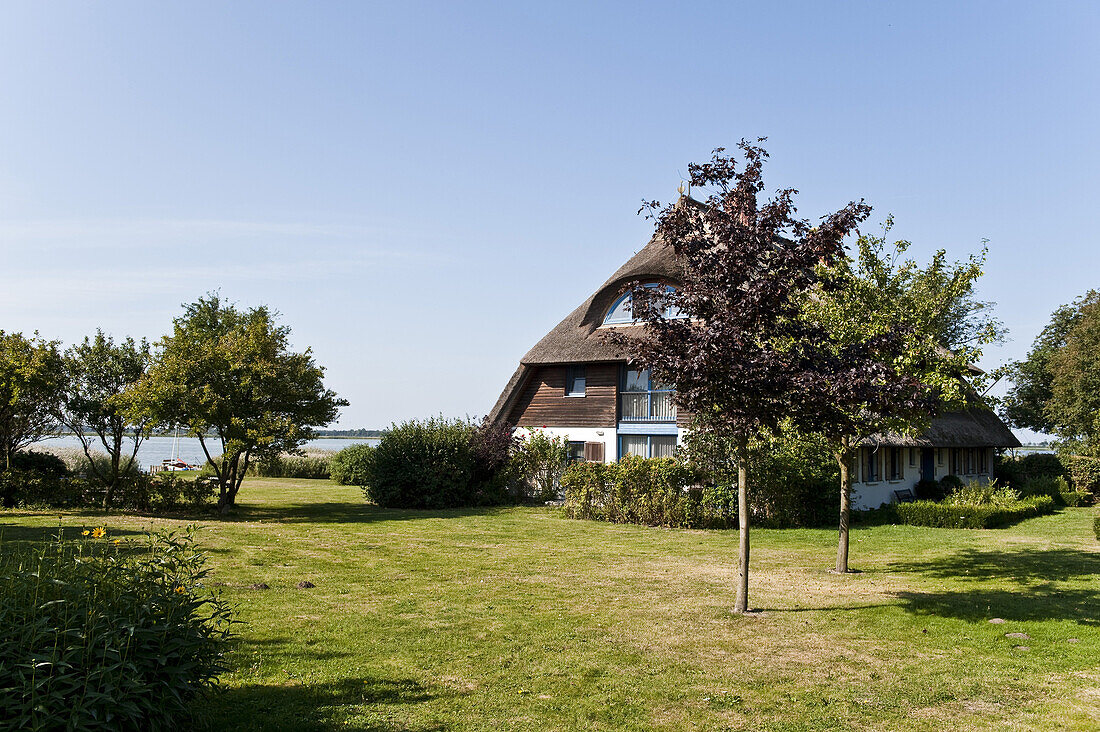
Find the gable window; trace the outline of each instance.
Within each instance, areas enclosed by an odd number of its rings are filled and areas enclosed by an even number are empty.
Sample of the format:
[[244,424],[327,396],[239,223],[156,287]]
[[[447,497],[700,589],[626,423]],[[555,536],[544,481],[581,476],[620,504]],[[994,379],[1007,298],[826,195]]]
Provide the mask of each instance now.
[[620,458],[630,455],[646,458],[658,458],[673,457],[675,451],[677,439],[675,435],[621,435],[619,449]]
[[[632,312],[632,292],[628,290],[619,297],[609,310],[603,321],[605,325],[622,324],[631,324],[637,321]],[[669,305],[663,316],[668,319],[686,317],[676,307]],[[663,286],[658,283],[647,283],[643,287],[656,289]],[[675,288],[665,285],[665,292],[675,292]]]
[[673,390],[654,382],[648,369],[623,368],[620,383],[620,422],[676,422],[676,408],[673,402]]
[[863,473],[863,481],[867,483],[879,482],[882,478],[878,453],[876,449],[870,448],[864,448]]
[[582,365],[580,366],[566,366],[565,396],[570,397],[581,397],[585,396],[586,386],[586,367]]

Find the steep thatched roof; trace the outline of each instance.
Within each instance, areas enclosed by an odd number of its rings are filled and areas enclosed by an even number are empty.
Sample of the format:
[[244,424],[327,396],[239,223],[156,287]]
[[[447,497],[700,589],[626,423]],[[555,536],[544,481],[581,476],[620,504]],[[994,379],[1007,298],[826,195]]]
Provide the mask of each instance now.
[[861,445],[870,446],[876,445],[904,447],[992,447],[1011,448],[1020,447],[1021,443],[995,413],[988,409],[975,408],[967,411],[950,412],[934,419],[929,429],[920,435],[913,437],[889,433],[880,435],[874,435],[862,441]]
[[602,324],[606,313],[631,282],[642,280],[653,280],[677,282],[681,281],[681,271],[671,246],[655,236],[647,245],[624,264],[594,293],[564,319],[522,357],[521,364],[543,364],[586,363],[627,360],[626,354],[608,343],[597,330]]

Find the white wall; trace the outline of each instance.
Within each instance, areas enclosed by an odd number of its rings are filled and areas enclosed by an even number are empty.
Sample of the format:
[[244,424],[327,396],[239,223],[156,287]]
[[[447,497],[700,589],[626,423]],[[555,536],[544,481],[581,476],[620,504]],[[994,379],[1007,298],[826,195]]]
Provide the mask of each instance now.
[[[861,450],[857,473],[853,473],[852,506],[855,510],[871,509],[895,501],[894,490],[912,489],[921,478],[920,459],[921,450],[917,448],[904,448],[902,452],[903,475],[901,479],[893,481],[885,480],[869,483],[858,480],[862,475],[863,466]],[[935,479],[940,480],[950,473],[951,452],[949,448],[936,448],[934,456]],[[964,474],[957,475],[964,483],[992,477],[988,471],[984,473]],[[986,452],[987,467],[992,468],[994,453],[992,448],[984,448]],[[881,448],[877,451],[877,457],[882,467],[885,450]],[[910,454],[916,455],[915,467],[910,465]],[[883,469],[880,474],[886,474]]]
[[[591,442],[604,442],[604,450],[605,462],[614,462],[617,457],[617,438],[615,428],[550,427],[546,427],[540,431],[552,437],[564,437],[570,441]],[[515,435],[525,440],[531,432],[527,428],[516,428]]]

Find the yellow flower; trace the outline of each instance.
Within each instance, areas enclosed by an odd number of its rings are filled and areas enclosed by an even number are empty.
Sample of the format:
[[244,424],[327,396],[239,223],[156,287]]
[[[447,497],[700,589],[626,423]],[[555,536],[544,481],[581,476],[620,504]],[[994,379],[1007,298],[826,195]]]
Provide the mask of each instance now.
[[83,536],[87,536],[91,533],[89,530],[85,530],[81,532]]
[[178,586],[175,588],[175,592],[179,594],[184,594],[186,591],[183,586]]
[[118,545],[122,542],[121,541],[120,539],[114,539],[113,541],[112,539],[112,544],[117,545]]
[[91,534],[93,538],[102,538],[106,536],[106,532],[105,528],[101,527],[93,530]]

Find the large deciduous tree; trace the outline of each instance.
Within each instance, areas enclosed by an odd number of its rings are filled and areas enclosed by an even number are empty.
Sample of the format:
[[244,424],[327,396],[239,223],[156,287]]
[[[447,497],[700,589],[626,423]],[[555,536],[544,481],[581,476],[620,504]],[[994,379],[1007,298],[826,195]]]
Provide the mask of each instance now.
[[[94,338],[85,338],[81,344],[69,348],[64,355],[65,377],[60,419],[80,440],[92,475],[104,487],[103,508],[109,508],[124,475],[133,469],[138,450],[146,435],[146,415],[138,415],[135,423],[128,412],[132,388],[145,374],[149,366],[151,355],[149,343],[145,340],[137,342],[130,337],[118,343],[98,330]],[[92,448],[97,439],[109,457],[107,466],[93,459]],[[127,450],[126,439],[132,442]]]
[[[655,203],[647,204],[656,219],[657,234],[672,246],[684,271],[676,291],[633,285],[634,315],[649,326],[632,336],[621,332],[610,336],[629,350],[635,360],[651,368],[655,377],[674,388],[676,403],[691,414],[691,434],[712,438],[712,444],[729,446],[737,474],[740,537],[736,612],[747,612],[750,541],[748,460],[753,439],[774,432],[783,420],[794,419],[799,425],[817,428],[818,397],[828,376],[823,367],[823,328],[800,316],[805,292],[821,283],[821,265],[828,267],[843,255],[843,241],[871,211],[863,202],[850,204],[813,225],[795,217],[794,189],[781,190],[762,205],[757,199],[763,189],[762,168],[767,154],[759,145],[741,141],[744,166],[718,148],[710,162],[688,166],[691,186],[712,191],[702,202],[687,198],[663,208]],[[668,306],[675,306],[685,318],[664,318]]]
[[1100,292],[1092,290],[1082,297],[1054,311],[1048,324],[1036,339],[1026,359],[1012,365],[1013,387],[1005,399],[1004,412],[1007,419],[1016,426],[1055,433],[1065,441],[1075,443],[1075,448],[1100,457]]
[[825,383],[823,393],[822,430],[839,465],[841,498],[836,572],[848,572],[849,534],[852,478],[850,468],[862,440],[876,434],[892,433],[914,435],[926,430],[937,413],[982,404],[974,385],[964,380],[970,364],[980,358],[982,346],[1003,337],[1003,329],[992,313],[991,304],[974,299],[974,284],[981,275],[985,251],[962,262],[950,262],[941,249],[925,267],[904,256],[911,245],[906,241],[886,242],[893,221],[887,220],[882,236],[860,235],[854,257],[840,258],[825,274],[826,285],[807,294],[805,316],[823,327],[834,376]]
[[[160,425],[185,427],[190,435],[197,437],[219,484],[219,509],[224,513],[232,507],[251,461],[271,458],[283,452],[293,452],[314,435],[312,427],[325,426],[337,418],[338,409],[348,403],[323,385],[324,369],[315,363],[310,348],[298,354],[289,348],[289,327],[276,325],[276,314],[263,305],[245,311],[222,301],[218,295],[210,294],[185,307],[185,313],[174,321],[173,333],[161,339],[152,367],[135,391],[132,413]],[[220,456],[211,450],[212,442],[221,448]]]
[[30,339],[19,333],[5,333],[0,330],[0,458],[4,469],[10,468],[12,457],[16,451],[55,433],[58,427],[56,416],[63,377],[62,361],[56,341],[45,341],[36,332]]

